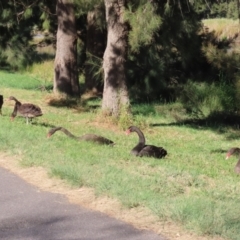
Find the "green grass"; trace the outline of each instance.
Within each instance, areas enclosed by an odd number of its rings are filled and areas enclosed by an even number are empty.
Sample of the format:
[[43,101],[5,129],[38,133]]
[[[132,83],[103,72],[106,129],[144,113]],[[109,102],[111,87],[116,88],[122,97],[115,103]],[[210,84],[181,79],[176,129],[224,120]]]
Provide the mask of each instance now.
[[[1,72],[1,77],[0,81],[2,89],[3,88],[8,88],[15,89],[13,88],[19,89],[30,90],[34,90],[41,89],[43,85],[44,82],[35,77],[33,77],[29,75],[18,73]],[[46,83],[46,87],[49,87],[53,84],[49,82]]]
[[213,32],[215,37],[220,40],[225,39],[230,39],[235,37],[239,32],[239,22],[240,21],[231,19],[223,18],[218,18],[220,19],[214,18],[216,19],[206,19],[202,21],[204,26],[208,28],[209,30],[209,32]]
[[[127,137],[121,128],[113,125],[106,118],[102,119],[97,109],[91,109],[92,105],[100,105],[98,101],[86,101],[84,106],[77,105],[73,107],[56,107],[48,105],[47,100],[52,97],[51,93],[38,89],[39,81],[26,75],[15,74],[0,72],[1,93],[6,99],[11,94],[23,102],[30,102],[38,104],[42,109],[45,115],[35,120],[32,125],[26,125],[24,118],[18,117],[11,123],[9,116],[13,108],[13,102],[4,101],[3,110],[3,116],[0,116],[1,121],[0,136],[0,150],[12,155],[21,156],[21,164],[26,167],[33,166],[44,166],[53,176],[68,180],[75,187],[84,186],[93,187],[98,195],[106,195],[120,200],[125,207],[131,208],[139,206],[145,206],[161,219],[173,221],[181,224],[186,228],[201,235],[218,236],[227,239],[240,240],[240,185],[239,176],[234,174],[233,169],[237,159],[225,160],[225,153],[230,147],[239,146],[239,131],[223,125],[200,125],[187,122],[180,124],[174,119],[187,117],[180,104],[176,103],[167,105],[153,104],[133,105],[134,123],[141,126],[148,144],[163,146],[168,152],[166,159],[158,160],[150,158],[138,158],[130,155],[130,151],[136,144],[138,140],[136,133]],[[86,142],[77,142],[67,137],[61,132],[56,133],[49,139],[45,138],[48,131],[53,126],[63,126],[75,134],[96,133],[111,139],[117,144],[113,147],[96,145]]]

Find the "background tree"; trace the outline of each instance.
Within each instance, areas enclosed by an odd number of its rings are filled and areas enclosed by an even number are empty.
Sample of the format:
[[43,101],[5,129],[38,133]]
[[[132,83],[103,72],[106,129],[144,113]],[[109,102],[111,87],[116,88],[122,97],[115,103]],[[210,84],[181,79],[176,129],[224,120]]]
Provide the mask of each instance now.
[[15,70],[20,68],[24,68],[32,63],[39,60],[36,50],[36,45],[31,42],[34,32],[33,30],[37,28],[40,30],[47,30],[51,33],[56,33],[56,19],[55,15],[56,3],[55,1],[40,0],[36,1],[32,0],[20,0],[18,1],[10,0],[1,2],[0,7],[1,12],[0,17],[0,28],[1,32],[0,41],[0,56],[1,66],[9,67]]
[[206,61],[201,51],[202,36],[199,34],[202,27],[201,21],[196,13],[188,3],[187,1],[183,2],[177,1],[139,1],[139,3],[129,7],[124,16],[128,21],[131,27],[131,31],[129,37],[129,52],[127,66],[127,75],[130,92],[130,96],[136,100],[154,100],[173,101],[179,93],[179,89],[187,80],[193,76],[194,72],[200,72]]
[[31,38],[31,34],[32,28],[36,22],[38,18],[33,14],[37,12],[37,6],[29,3],[20,1],[16,3],[15,1],[1,1],[0,8],[0,33],[0,58],[1,66],[10,67],[16,70],[25,67],[30,63],[32,58],[34,54],[34,48],[28,44]]
[[201,19],[216,18],[230,18],[237,19],[239,15],[239,0],[217,0],[219,1],[211,0],[200,0],[198,1],[190,1],[189,5],[194,9]]
[[57,41],[56,53],[54,67],[54,92],[60,92],[72,97],[80,97],[80,89],[78,77],[77,64],[77,34],[76,30],[75,21],[74,5],[72,0],[57,0],[57,6],[56,11],[58,20]]
[[127,109],[129,106],[129,100],[128,91],[126,83],[125,65],[126,61],[127,54],[128,26],[124,20],[123,16],[126,3],[126,0],[105,0],[106,15],[107,27],[108,32],[107,35],[107,45],[106,49],[104,53],[103,61],[104,77],[104,87],[102,105],[102,110],[107,112],[111,115],[118,116],[122,107]]
[[[129,24],[131,30],[129,36],[129,46],[127,66],[127,76],[130,95],[134,100],[143,100],[143,96],[147,96],[150,100],[153,92],[159,92],[164,86],[164,80],[163,76],[164,68],[163,54],[160,54],[160,49],[164,48],[156,40],[157,33],[161,30],[162,19],[161,14],[156,11],[158,8],[158,4],[162,6],[164,5],[161,3],[155,3],[152,1],[139,1],[135,1],[135,4],[129,4],[124,14],[124,18]],[[162,39],[160,36],[158,40]]]
[[104,3],[102,2],[94,6],[93,10],[88,11],[87,16],[87,26],[86,47],[86,51],[85,74],[85,86],[87,91],[99,92],[103,92],[103,84],[102,77],[103,79],[102,68],[102,62],[104,51],[106,47],[106,37],[107,37],[106,33],[105,12]]
[[[189,81],[198,82],[204,81],[208,83],[217,82],[219,75],[227,77],[229,82],[233,83],[238,75],[237,53],[231,68],[227,68],[224,59],[233,59],[232,55],[226,55],[227,48],[231,42],[231,39],[215,39],[213,33],[204,33],[202,17],[236,17],[238,8],[236,0],[220,0],[217,5],[214,0],[184,1],[163,0],[105,1],[107,17],[108,33],[105,32],[104,14],[100,6],[104,1],[90,0],[79,0],[74,2],[65,0],[60,2],[74,5],[75,13],[66,16],[67,23],[71,25],[74,21],[74,15],[77,20],[77,26],[68,29],[62,24],[60,30],[67,38],[63,41],[59,37],[56,59],[56,72],[54,82],[54,89],[70,96],[79,96],[79,84],[77,75],[81,71],[87,89],[102,88],[99,78],[104,68],[104,93],[102,105],[103,110],[118,115],[120,107],[129,105],[128,93],[132,99],[139,101],[143,99],[170,101],[177,99]],[[38,0],[9,0],[1,3],[0,27],[1,31],[0,42],[0,56],[1,66],[10,66],[14,69],[25,66],[39,59],[31,40],[32,36],[32,30],[37,28],[41,30],[46,29],[54,36],[56,36],[57,26],[56,1]],[[108,43],[102,64],[102,57],[107,37]],[[77,36],[80,49],[76,50],[76,40]],[[209,42],[213,51],[208,51]],[[80,61],[77,66],[76,55]],[[221,62],[214,60],[219,59],[221,53]],[[65,50],[66,40],[69,44]],[[60,17],[63,22],[64,13]],[[70,56],[67,60],[64,56]],[[210,57],[209,52],[213,53]]]

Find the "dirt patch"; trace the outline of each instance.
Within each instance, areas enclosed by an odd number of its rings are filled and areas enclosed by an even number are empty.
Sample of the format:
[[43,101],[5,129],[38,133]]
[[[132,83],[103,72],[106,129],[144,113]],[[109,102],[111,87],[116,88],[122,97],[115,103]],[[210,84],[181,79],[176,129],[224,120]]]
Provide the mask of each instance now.
[[54,178],[50,178],[47,173],[46,169],[39,167],[24,168],[19,165],[19,157],[12,157],[4,153],[0,153],[0,167],[7,169],[20,177],[29,183],[44,191],[47,191],[62,194],[68,198],[71,203],[78,204],[86,208],[104,213],[110,216],[128,223],[139,229],[144,229],[151,230],[166,237],[170,240],[223,240],[222,238],[202,237],[196,235],[192,233],[188,233],[179,226],[171,222],[161,222],[157,217],[152,215],[149,210],[142,207],[127,209],[123,208],[119,201],[106,197],[96,197],[94,193],[94,189],[84,187],[80,188],[72,188],[65,181]]

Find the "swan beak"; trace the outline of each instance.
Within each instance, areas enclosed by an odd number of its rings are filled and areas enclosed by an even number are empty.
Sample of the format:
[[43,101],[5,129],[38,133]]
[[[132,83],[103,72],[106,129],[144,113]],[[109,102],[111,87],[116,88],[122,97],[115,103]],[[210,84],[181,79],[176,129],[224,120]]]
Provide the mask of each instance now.
[[125,131],[125,134],[128,135],[131,133],[129,129]]
[[51,136],[51,134],[47,134],[47,138],[50,138]]
[[14,121],[14,117],[9,118],[12,120],[10,121]]

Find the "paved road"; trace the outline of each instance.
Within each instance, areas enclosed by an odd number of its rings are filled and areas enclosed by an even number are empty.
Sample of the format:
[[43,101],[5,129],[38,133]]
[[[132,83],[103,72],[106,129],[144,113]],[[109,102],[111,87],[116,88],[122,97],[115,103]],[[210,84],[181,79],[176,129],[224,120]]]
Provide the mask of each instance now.
[[152,232],[138,230],[127,224],[101,213],[92,211],[70,203],[67,200],[63,195],[42,191],[31,185],[12,173],[0,167],[0,239],[3,240],[166,240],[166,239]]

